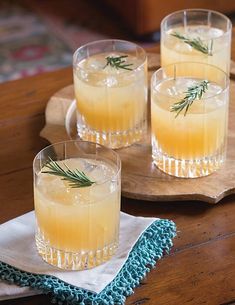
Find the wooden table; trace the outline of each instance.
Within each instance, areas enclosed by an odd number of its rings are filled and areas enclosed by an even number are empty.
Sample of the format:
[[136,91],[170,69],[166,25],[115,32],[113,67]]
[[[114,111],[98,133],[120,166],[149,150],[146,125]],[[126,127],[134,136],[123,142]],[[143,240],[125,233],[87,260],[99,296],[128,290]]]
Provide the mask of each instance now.
[[[178,229],[178,236],[174,241],[175,245],[170,254],[159,262],[156,269],[152,270],[144,281],[126,301],[126,305],[199,305],[203,304],[216,305],[235,304],[235,196],[230,196],[214,206],[208,205],[202,202],[146,202],[122,198],[122,210],[134,215],[153,216],[172,219],[176,222]],[[72,83],[72,70],[68,68],[62,70],[16,81],[8,82],[0,85],[0,136],[1,140],[0,157],[0,223],[4,222],[33,209],[32,172],[32,161],[35,154],[48,143],[38,136],[44,125],[44,115],[45,107],[50,96],[61,88]],[[22,305],[27,304],[51,304],[48,296],[35,296],[14,300],[4,301],[0,304]]]

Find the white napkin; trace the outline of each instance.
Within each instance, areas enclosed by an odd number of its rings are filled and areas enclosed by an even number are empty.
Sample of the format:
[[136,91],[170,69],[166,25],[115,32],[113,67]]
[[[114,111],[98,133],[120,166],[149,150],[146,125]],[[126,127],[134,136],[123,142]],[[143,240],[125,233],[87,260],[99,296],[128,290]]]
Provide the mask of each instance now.
[[[102,291],[115,277],[125,262],[132,248],[142,233],[157,219],[153,218],[136,217],[123,213],[121,213],[119,246],[116,255],[109,261],[104,264],[90,270],[78,271],[63,271],[45,263],[38,254],[36,248],[34,238],[35,216],[33,211],[0,225],[0,261],[8,264],[22,270],[32,273],[52,275],[68,283],[78,287],[98,293]],[[15,285],[8,285],[6,282],[0,281],[0,300],[19,297],[27,296],[40,293],[40,292],[27,287],[20,288]]]

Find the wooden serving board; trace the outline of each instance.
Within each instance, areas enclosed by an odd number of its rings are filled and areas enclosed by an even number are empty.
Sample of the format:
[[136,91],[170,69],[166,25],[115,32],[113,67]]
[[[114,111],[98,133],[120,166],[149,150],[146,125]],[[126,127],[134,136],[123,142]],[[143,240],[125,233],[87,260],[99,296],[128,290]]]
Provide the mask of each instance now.
[[[178,178],[170,176],[157,169],[152,162],[151,152],[150,135],[147,136],[143,141],[128,147],[116,150],[120,155],[122,162],[122,195],[129,198],[139,199],[151,201],[168,201],[191,200],[198,200],[214,204],[218,202],[224,197],[235,192],[235,81],[231,80],[230,87],[229,131],[228,134],[228,145],[227,160],[221,169],[209,176],[193,179]],[[76,130],[76,119],[73,100],[74,100],[73,85],[71,85],[62,89],[53,95],[49,101],[46,108],[46,124],[40,135],[53,143],[65,140],[78,138]],[[149,78],[151,75],[151,71],[156,69],[159,65],[159,55],[149,54]],[[232,69],[234,68],[234,64],[232,64]]]

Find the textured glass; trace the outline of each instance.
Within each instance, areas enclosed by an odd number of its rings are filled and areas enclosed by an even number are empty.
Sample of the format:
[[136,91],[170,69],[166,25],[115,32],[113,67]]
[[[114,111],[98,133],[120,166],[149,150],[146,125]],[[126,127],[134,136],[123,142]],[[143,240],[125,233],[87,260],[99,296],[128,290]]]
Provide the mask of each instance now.
[[[77,103],[77,128],[78,134],[82,139],[102,144],[111,148],[117,148],[127,146],[140,140],[146,132],[147,118],[147,61],[145,52],[142,48],[130,42],[117,40],[104,40],[91,43],[81,47],[75,52],[73,61],[74,75],[74,83],[75,95]],[[123,58],[124,64],[129,64],[128,69],[117,68],[107,65],[107,57],[116,57],[118,56],[128,56]]]
[[[39,152],[34,161],[34,197],[36,220],[37,220],[36,241],[37,248],[39,253],[45,261],[62,269],[80,270],[94,267],[110,259],[117,249],[119,234],[120,194],[120,161],[118,155],[111,150],[94,143],[79,141],[69,141],[52,145]],[[61,179],[61,177],[49,174],[44,172],[48,170],[45,166],[49,158],[58,162],[61,167],[73,170],[77,169],[84,172],[95,183],[91,186],[80,188],[72,188],[67,181]]]
[[[169,174],[180,177],[196,177],[205,176],[213,172],[219,168],[225,160],[226,154],[226,144],[229,96],[227,75],[221,70],[216,67],[204,64],[196,63],[181,63],[167,66],[155,72],[152,78],[151,89],[151,114],[152,136],[152,153],[154,162],[160,169]],[[184,108],[177,117],[177,113],[171,110],[172,105],[179,102],[184,98],[189,87],[198,84],[205,79],[209,81],[208,88],[201,98],[194,100],[186,114]],[[184,75],[185,68],[191,72]]]
[[[230,71],[231,43],[231,33],[232,25],[230,20],[224,15],[215,11],[196,9],[189,9],[175,12],[164,18],[161,24],[161,67],[174,63],[183,62],[199,62],[214,65],[218,67],[227,73]],[[183,40],[173,36],[174,32],[190,39],[200,39],[200,44],[208,49],[209,55],[199,51],[183,41]]]

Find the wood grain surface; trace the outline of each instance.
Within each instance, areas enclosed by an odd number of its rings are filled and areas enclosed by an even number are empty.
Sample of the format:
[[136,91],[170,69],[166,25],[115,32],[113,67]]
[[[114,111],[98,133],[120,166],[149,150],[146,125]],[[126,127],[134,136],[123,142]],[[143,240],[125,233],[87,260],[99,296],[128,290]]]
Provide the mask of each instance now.
[[[159,262],[156,269],[152,270],[132,296],[127,298],[126,305],[224,305],[235,304],[235,223],[234,219],[235,211],[235,196],[231,195],[216,205],[200,204],[200,202],[187,201],[183,202],[156,202],[148,203],[144,201],[122,198],[122,210],[133,215],[153,216],[172,219],[176,222],[178,230],[178,236],[175,240],[171,253]],[[44,113],[46,105],[50,97],[61,88],[71,84],[72,80],[71,68],[58,71],[7,83],[0,85],[1,98],[0,105],[0,130],[1,134],[0,165],[0,219],[1,223],[33,209],[32,172],[32,161],[35,154],[48,143],[38,135],[45,124]],[[50,305],[50,296],[35,296],[15,300],[1,301],[2,305]]]

